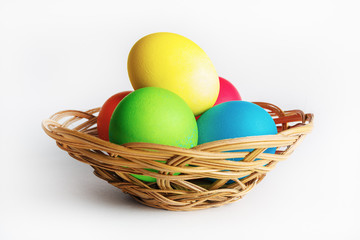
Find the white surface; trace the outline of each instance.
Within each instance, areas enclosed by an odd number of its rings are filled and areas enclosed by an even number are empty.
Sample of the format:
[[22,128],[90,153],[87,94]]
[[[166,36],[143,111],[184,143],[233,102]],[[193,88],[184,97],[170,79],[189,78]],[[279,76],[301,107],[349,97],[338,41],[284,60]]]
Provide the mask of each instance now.
[[[358,152],[359,138],[359,68],[360,64],[359,5],[358,1],[196,1],[74,1],[0,1],[0,127],[0,168],[0,239],[128,239],[163,239],[359,239],[360,159]],[[68,109],[84,110],[99,106],[110,96],[119,91],[131,89],[126,68],[127,55],[135,41],[147,34],[159,31],[168,31],[181,34],[193,40],[205,50],[212,60],[219,74],[234,83],[244,100],[271,102],[285,109],[301,109],[315,114],[315,129],[296,150],[288,160],[280,164],[251,192],[243,199],[227,206],[192,212],[171,212],[149,208],[138,204],[119,190],[94,176],[90,167],[74,160],[56,146],[54,141],[43,132],[40,126],[41,121],[57,111]]]

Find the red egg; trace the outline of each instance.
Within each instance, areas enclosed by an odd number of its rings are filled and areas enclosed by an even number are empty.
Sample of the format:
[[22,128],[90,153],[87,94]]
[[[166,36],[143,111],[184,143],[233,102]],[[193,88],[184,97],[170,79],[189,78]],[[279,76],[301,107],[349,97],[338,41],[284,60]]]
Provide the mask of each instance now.
[[130,93],[133,91],[125,91],[116,94],[110,97],[103,105],[100,110],[97,120],[97,125],[99,139],[100,138],[104,140],[109,141],[109,125],[112,114],[115,109],[120,101]]
[[[219,77],[220,87],[218,98],[213,106],[215,106],[224,102],[233,101],[242,100],[240,95],[239,93],[232,83],[231,83],[227,80],[221,77]],[[196,117],[197,120],[200,116],[200,115]]]

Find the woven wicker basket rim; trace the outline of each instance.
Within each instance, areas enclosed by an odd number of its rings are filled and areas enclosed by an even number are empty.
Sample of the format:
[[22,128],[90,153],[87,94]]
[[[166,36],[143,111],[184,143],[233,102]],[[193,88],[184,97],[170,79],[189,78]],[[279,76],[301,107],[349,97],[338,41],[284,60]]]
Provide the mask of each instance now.
[[[51,137],[49,126],[56,127],[59,134],[63,132],[72,135],[78,139],[82,139],[95,147],[98,146],[120,153],[130,151],[134,153],[147,154],[152,154],[152,151],[145,151],[141,149],[154,149],[174,153],[180,153],[187,156],[195,156],[199,155],[201,156],[206,149],[224,145],[237,144],[241,144],[245,142],[267,141],[289,141],[289,137],[301,133],[306,134],[312,131],[314,115],[310,113],[304,114],[305,118],[301,120],[303,125],[284,130],[275,135],[255,136],[225,139],[201,144],[189,149],[184,148],[153,143],[136,142],[120,145],[103,140],[95,136],[90,135],[86,133],[74,130],[64,127],[59,123],[57,121],[60,115],[65,114],[71,116],[75,113],[80,115],[85,118],[90,119],[94,117],[91,113],[98,112],[101,108],[95,108],[85,112],[74,110],[67,110],[58,112],[54,114],[48,119],[43,120],[42,125],[43,130]],[[232,153],[222,152],[213,152],[212,156],[228,157],[232,155]],[[288,111],[284,113],[285,116],[299,110],[294,110],[292,111]],[[285,142],[284,145],[288,145]]]

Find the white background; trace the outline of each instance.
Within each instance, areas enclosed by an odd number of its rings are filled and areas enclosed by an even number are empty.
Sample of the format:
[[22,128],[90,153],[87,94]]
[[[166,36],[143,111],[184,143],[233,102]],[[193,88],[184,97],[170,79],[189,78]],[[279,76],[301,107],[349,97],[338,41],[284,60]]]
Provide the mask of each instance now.
[[[163,239],[360,239],[360,207],[359,106],[360,52],[359,15],[360,5],[358,1],[278,1],[107,1],[0,1],[0,215],[0,239]],[[139,204],[116,188],[94,176],[91,167],[76,161],[59,149],[41,129],[41,121],[57,111],[69,109],[85,110],[99,106],[114,93],[131,89],[126,70],[127,56],[132,45],[142,36],[159,31],[174,32],[186,36],[202,47],[212,60],[219,75],[228,79],[237,87],[244,100],[271,102],[286,110],[299,109],[315,114],[315,129],[286,161],[281,163],[254,189],[243,200],[221,207],[192,212],[175,212],[153,209]]]

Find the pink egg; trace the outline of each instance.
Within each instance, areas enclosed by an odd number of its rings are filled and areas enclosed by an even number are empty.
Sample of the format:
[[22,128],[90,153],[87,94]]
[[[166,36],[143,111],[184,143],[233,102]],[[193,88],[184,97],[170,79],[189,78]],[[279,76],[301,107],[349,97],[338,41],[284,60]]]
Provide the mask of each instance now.
[[214,106],[224,102],[233,101],[242,100],[240,95],[239,93],[232,83],[231,83],[227,80],[221,77],[219,77],[220,85],[220,89],[218,97],[214,105]]
[[[232,83],[231,83],[227,80],[221,77],[219,77],[220,87],[218,98],[213,106],[215,106],[224,102],[233,101],[242,100],[240,95],[239,93]],[[202,115],[200,115],[195,118],[197,119]]]

